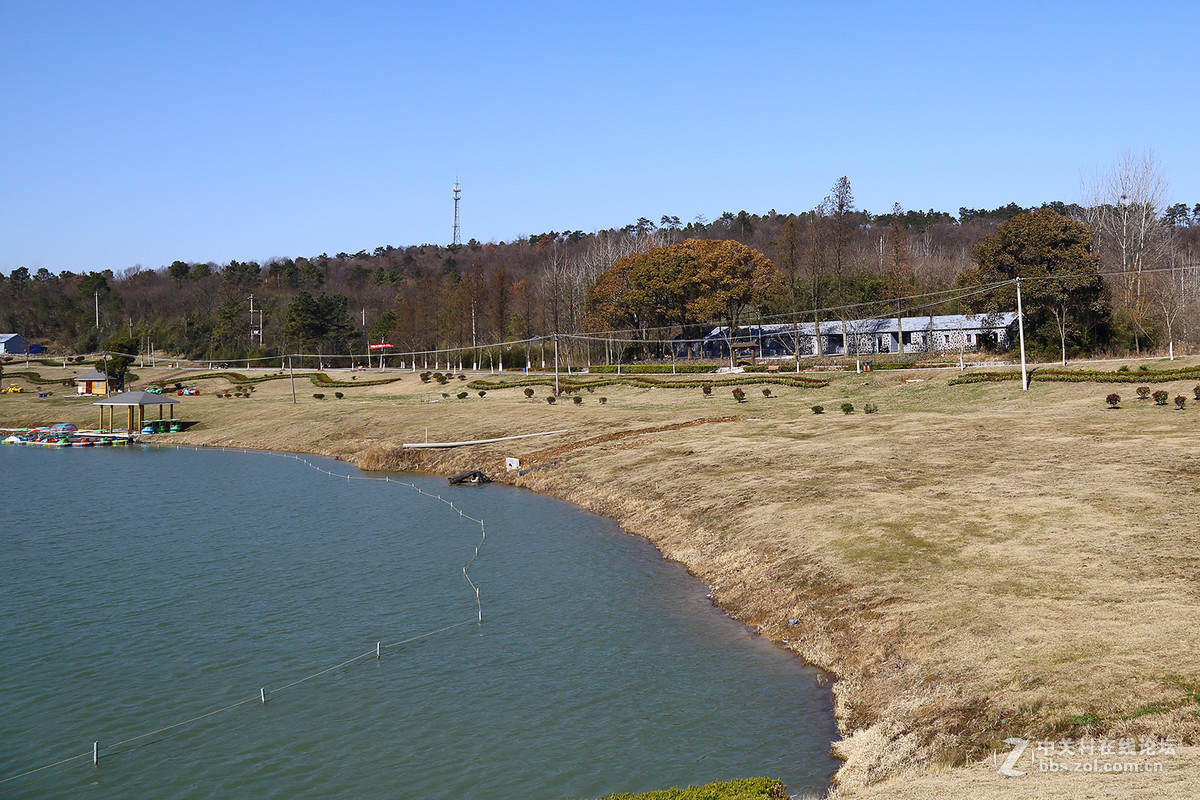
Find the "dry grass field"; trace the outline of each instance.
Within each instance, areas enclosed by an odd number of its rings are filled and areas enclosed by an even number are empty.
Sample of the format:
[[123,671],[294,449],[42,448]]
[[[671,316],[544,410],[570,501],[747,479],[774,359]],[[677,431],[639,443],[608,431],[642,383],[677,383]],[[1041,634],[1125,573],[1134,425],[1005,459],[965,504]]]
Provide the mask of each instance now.
[[[322,389],[297,376],[295,404],[288,380],[260,381],[248,398],[217,398],[227,378],[197,380],[198,397],[177,397],[179,416],[196,422],[187,432],[147,437],[156,441],[312,452],[342,458],[368,469],[420,469],[444,474],[472,468],[617,518],[626,530],[646,537],[712,587],[713,599],[735,616],[833,673],[841,731],[838,796],[871,798],[1200,796],[1200,701],[1199,543],[1195,529],[1200,502],[1200,405],[1192,399],[1193,380],[1153,386],[1190,399],[1185,411],[1134,399],[1136,384],[1036,383],[1024,394],[1016,382],[948,386],[957,371],[838,373],[824,390],[772,386],[770,398],[746,375],[746,403],[735,403],[729,389],[678,389],[608,386],[548,405],[544,386],[529,400],[519,387],[489,389],[482,399],[459,380],[441,388],[407,373],[393,384],[366,386],[379,373],[328,373],[352,386]],[[999,776],[992,754],[1003,760],[1008,736],[1031,740],[1171,738],[1183,743],[1156,774]],[[70,422],[93,428],[98,417],[90,401],[53,386],[54,396],[0,395],[0,426]],[[399,443],[491,438],[563,428],[567,434],[445,451],[402,451]],[[504,457],[516,456],[530,472],[504,474]],[[1114,390],[1124,397],[1121,409],[1108,410],[1103,398]],[[141,386],[164,372],[134,368]],[[34,366],[46,378],[78,372]]]

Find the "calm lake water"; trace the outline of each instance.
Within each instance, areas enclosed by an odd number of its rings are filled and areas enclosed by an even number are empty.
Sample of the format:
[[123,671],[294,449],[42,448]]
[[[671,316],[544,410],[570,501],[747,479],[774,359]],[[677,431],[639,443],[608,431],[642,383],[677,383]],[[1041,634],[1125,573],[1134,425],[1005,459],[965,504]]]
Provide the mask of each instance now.
[[[60,450],[0,446],[0,587],[0,796],[19,798],[579,798],[760,775],[781,777],[793,793],[822,790],[838,764],[827,752],[836,735],[828,692],[815,671],[709,605],[702,585],[608,519],[509,486],[447,487],[444,480],[397,474],[485,522],[487,537],[469,574],[481,592],[484,624],[477,625],[475,595],[461,573],[480,541],[480,528],[447,506],[397,483],[330,477],[292,458],[269,454],[154,448]],[[341,475],[366,476],[342,463],[309,458],[312,463]],[[372,654],[299,684],[287,685],[366,653]],[[92,767],[92,742],[100,741],[100,766]],[[23,777],[13,777],[72,757],[76,759]],[[453,625],[457,628],[387,647]]]

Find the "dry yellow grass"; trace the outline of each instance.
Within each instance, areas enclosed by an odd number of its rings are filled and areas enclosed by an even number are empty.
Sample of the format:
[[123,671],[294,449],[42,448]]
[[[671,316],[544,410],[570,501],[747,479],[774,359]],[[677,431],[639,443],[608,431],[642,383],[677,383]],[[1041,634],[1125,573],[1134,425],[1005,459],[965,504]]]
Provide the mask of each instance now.
[[[472,467],[615,517],[709,584],[722,607],[834,674],[844,767],[838,777],[842,795],[860,797],[948,797],[994,775],[992,796],[1067,797],[1159,785],[1184,775],[1200,779],[1200,757],[1179,757],[1159,776],[1115,775],[1085,791],[1068,776],[997,777],[989,759],[1005,737],[1172,736],[1191,743],[1200,731],[1199,590],[1200,545],[1193,531],[1200,487],[1199,408],[1178,411],[1135,401],[1131,385],[1035,383],[1027,394],[1015,384],[946,385],[953,372],[841,375],[825,390],[772,387],[773,399],[747,384],[747,403],[735,404],[727,388],[705,400],[698,389],[608,387],[550,407],[542,387],[530,401],[515,387],[458,400],[459,381],[441,389],[410,376],[386,386],[319,389],[299,378],[295,405],[287,381],[260,383],[250,399],[217,399],[221,378],[201,382],[202,396],[180,398],[180,415],[199,424],[161,440],[314,452],[346,459],[366,468],[416,468],[445,473]],[[7,395],[0,398],[0,419],[5,425],[67,421],[94,426],[94,411],[85,399]],[[488,438],[569,427],[568,435],[433,453],[400,450],[399,442]],[[517,479],[502,472],[505,455],[538,468]],[[1114,390],[1128,396],[1121,410],[1107,410],[1103,397]],[[1191,398],[1191,381],[1163,387]],[[848,417],[836,409],[846,399],[860,408]],[[862,414],[864,402],[878,404],[879,414]],[[818,417],[808,409],[816,402],[828,410]]]

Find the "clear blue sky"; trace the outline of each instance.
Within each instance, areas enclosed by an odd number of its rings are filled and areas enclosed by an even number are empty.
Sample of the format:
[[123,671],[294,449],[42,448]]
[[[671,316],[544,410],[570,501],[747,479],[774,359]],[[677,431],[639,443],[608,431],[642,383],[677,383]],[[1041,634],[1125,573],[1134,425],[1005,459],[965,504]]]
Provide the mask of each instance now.
[[879,214],[892,206],[939,210],[1080,199],[1080,178],[1112,165],[1122,151],[1152,150],[1170,181],[1172,202],[1200,203],[1200,128],[1195,94],[1200,4],[1193,2],[826,3],[592,2],[359,2],[0,2],[0,271],[159,268],[173,261],[253,260],[451,241],[455,176],[462,180],[462,239],[505,240],[546,231],[620,227],[642,217],[714,218],[724,211],[802,211],[814,207],[843,173],[850,178],[858,206]]

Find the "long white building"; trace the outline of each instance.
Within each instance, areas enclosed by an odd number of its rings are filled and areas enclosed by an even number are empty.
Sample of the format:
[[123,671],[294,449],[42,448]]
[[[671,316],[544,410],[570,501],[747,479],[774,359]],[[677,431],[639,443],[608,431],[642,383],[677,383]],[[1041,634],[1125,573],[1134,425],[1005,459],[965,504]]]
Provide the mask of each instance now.
[[[1006,349],[1011,345],[1009,328],[1016,320],[1015,312],[1000,312],[992,314],[934,316],[821,321],[819,327],[813,322],[805,322],[744,326],[735,330],[731,341],[735,351],[769,358],[780,357],[826,355],[951,352],[985,349]],[[713,328],[703,341],[680,345],[677,356],[699,358],[728,358],[731,343],[727,326]],[[818,351],[818,335],[821,346]]]

